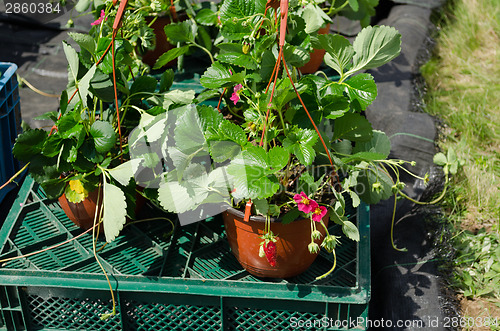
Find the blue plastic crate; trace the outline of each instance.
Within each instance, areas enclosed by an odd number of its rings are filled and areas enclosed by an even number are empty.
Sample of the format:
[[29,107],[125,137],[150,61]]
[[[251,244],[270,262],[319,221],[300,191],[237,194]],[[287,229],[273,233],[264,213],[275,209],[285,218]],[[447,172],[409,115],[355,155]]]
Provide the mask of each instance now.
[[[20,125],[20,99],[18,89],[18,83],[15,73],[17,69],[17,65],[13,63],[0,62],[0,186],[4,183],[20,169],[19,161],[15,160],[12,154],[12,148],[18,133],[18,128]],[[0,191],[0,203],[8,192],[16,185],[12,184]]]

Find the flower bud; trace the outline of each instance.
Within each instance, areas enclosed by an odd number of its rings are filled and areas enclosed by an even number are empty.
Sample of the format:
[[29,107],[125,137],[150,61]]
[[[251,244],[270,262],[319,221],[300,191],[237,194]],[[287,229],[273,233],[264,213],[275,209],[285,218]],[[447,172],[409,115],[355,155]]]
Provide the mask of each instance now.
[[242,47],[242,51],[244,54],[248,54],[250,49],[250,44],[246,42],[244,42]]
[[317,230],[314,230],[311,234],[311,238],[314,240],[322,238],[321,237],[321,232]]
[[320,248],[319,245],[314,242],[312,242],[308,245],[308,249],[311,254],[315,254],[319,252]]
[[327,235],[323,241],[321,245],[324,248],[330,253],[335,249],[337,242],[337,241],[336,237],[331,235]]

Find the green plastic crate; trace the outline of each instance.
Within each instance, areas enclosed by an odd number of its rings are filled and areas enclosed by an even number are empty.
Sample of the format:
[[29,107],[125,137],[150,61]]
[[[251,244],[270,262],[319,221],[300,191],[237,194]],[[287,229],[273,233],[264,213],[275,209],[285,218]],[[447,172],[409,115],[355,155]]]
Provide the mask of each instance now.
[[[314,278],[328,270],[332,262],[329,254],[321,254],[307,272],[292,279],[268,281],[256,278],[244,271],[230,252],[220,219],[216,218],[182,227],[176,226],[171,235],[172,227],[168,221],[150,221],[127,226],[117,239],[103,248],[99,255],[110,276],[118,307],[118,315],[105,321],[100,320],[99,315],[112,311],[112,304],[108,285],[93,256],[91,235],[85,235],[65,245],[49,251],[10,262],[0,268],[0,299],[1,309],[0,330],[268,330],[309,329],[303,323],[317,323],[315,330],[345,330],[334,325],[351,320],[350,329],[362,330],[366,328],[365,322],[355,325],[354,321],[366,321],[370,296],[369,239],[368,207],[363,205],[349,217],[359,225],[361,239],[360,244],[344,239],[337,250],[338,266],[333,274],[325,279],[315,282]],[[41,188],[28,176],[0,232],[1,259],[30,253],[61,242],[82,233],[66,216],[57,202],[47,200]],[[337,235],[341,229],[334,226],[330,229]]]

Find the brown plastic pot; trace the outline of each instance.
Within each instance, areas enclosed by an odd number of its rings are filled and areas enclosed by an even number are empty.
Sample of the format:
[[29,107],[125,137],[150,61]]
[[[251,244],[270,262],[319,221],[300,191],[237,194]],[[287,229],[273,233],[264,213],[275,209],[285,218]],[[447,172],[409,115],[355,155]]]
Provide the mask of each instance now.
[[[75,203],[69,202],[64,193],[58,200],[61,207],[70,220],[83,230],[87,230],[93,227],[96,210],[98,195],[98,191],[97,189],[89,193],[88,197],[79,203]],[[145,203],[145,198],[141,195],[137,193],[136,196],[136,203],[135,214],[139,213]],[[105,228],[101,225],[99,228],[99,233],[103,233]],[[102,200],[102,189],[100,197]],[[102,201],[99,205],[102,206]],[[127,222],[130,220],[127,217]]]
[[[316,72],[319,68],[323,61],[325,53],[325,49],[314,49],[312,53],[310,53],[310,61],[307,63],[302,67],[298,68],[302,74],[311,74]],[[325,34],[329,33],[330,25],[331,24],[327,24],[325,27],[321,28],[318,30],[318,34]]]
[[[142,56],[142,61],[152,67],[153,67],[160,56],[166,52],[176,47],[176,46],[169,43],[164,29],[167,25],[171,23],[170,17],[166,16],[161,16],[156,18],[156,19],[151,26],[154,32],[156,40],[155,47],[153,50],[149,50]],[[175,66],[177,62],[176,58],[165,65],[164,68],[167,68]],[[178,16],[180,21],[187,19],[187,15],[184,13],[179,13]],[[154,18],[155,17],[146,17],[146,21],[149,25]]]
[[[248,222],[244,222],[244,213],[231,207],[223,213],[223,218],[229,244],[232,252],[244,269],[253,275],[260,277],[283,278],[289,278],[300,274],[307,270],[317,257],[317,254],[311,254],[308,249],[308,245],[311,241],[311,232],[310,219],[298,219],[288,224],[283,224],[273,218],[271,221],[271,231],[279,237],[276,243],[277,253],[277,263],[275,268],[270,265],[265,257],[259,257],[259,250],[265,223],[265,218],[258,216],[251,216]],[[325,235],[325,231],[321,225],[317,223],[317,228],[322,234],[322,240],[315,240],[318,245],[320,244]],[[323,219],[324,224],[328,226],[328,213]]]
[[[77,203],[69,202],[64,193],[58,200],[61,206],[61,207],[68,217],[74,223],[83,230],[87,230],[94,225],[94,217],[96,212],[96,208],[98,196],[98,190],[93,190],[95,191],[89,193],[88,197],[81,202]],[[101,226],[99,232],[102,233],[104,228]],[[101,192],[101,200],[102,198],[102,190]]]

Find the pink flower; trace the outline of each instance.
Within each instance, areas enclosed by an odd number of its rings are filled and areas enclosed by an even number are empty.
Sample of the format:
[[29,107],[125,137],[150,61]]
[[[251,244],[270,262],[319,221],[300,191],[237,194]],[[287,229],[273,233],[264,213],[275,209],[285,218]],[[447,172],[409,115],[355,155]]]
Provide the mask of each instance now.
[[299,194],[296,194],[293,199],[298,205],[298,209],[303,212],[307,214],[311,212],[316,208],[318,207],[318,204],[313,200],[308,198],[308,197],[303,191]]
[[316,222],[320,222],[325,215],[326,215],[327,211],[326,207],[316,205],[316,209],[315,207],[312,213],[312,220]]
[[239,94],[241,93],[240,91],[242,88],[242,84],[237,84],[234,88],[232,96],[230,98],[231,102],[232,100],[235,106],[240,99],[240,98]]
[[105,11],[103,10],[101,10],[101,13],[99,18],[95,21],[90,24],[93,26],[98,25],[102,23],[104,21],[102,20],[107,20],[107,18],[105,16]]

